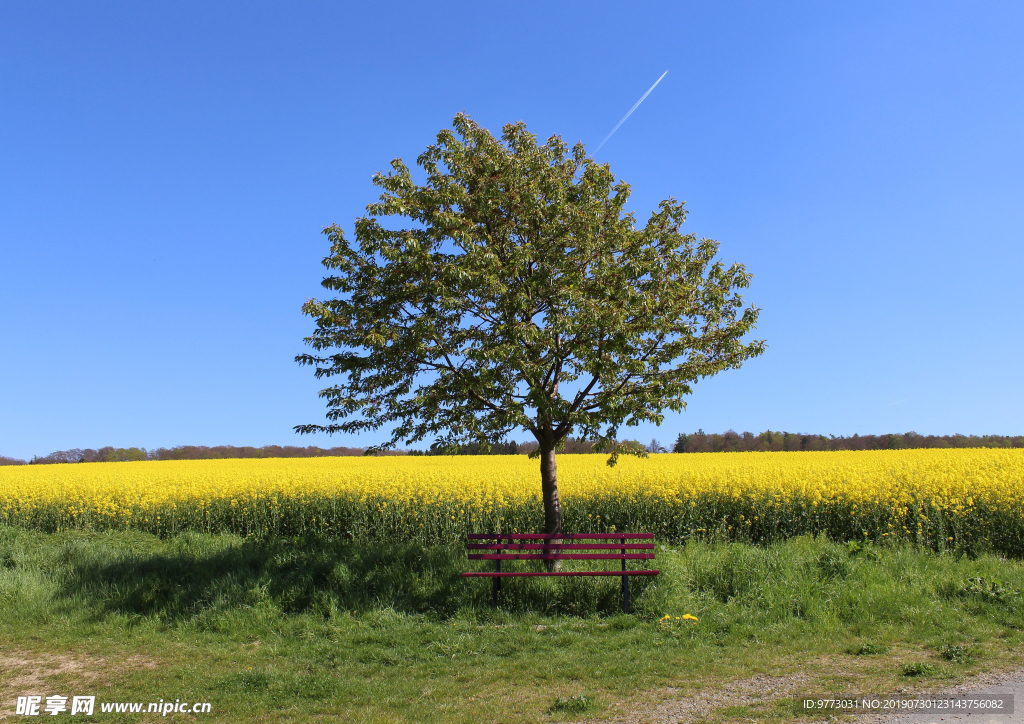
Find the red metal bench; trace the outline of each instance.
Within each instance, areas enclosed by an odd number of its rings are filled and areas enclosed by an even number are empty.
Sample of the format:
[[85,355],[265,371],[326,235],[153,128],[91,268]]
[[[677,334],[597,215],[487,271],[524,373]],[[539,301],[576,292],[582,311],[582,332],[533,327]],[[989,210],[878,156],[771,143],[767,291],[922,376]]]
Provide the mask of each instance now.
[[[493,603],[496,608],[502,578],[533,576],[622,576],[624,613],[630,613],[629,577],[659,575],[659,570],[627,570],[627,560],[651,560],[655,558],[654,534],[648,533],[585,533],[578,534],[468,534],[468,560],[494,560],[496,565],[495,571],[475,571],[462,573],[463,577],[493,578]],[[621,570],[533,571],[501,571],[502,560],[531,560],[554,561],[579,560],[621,560]],[[638,540],[648,542],[629,542]]]

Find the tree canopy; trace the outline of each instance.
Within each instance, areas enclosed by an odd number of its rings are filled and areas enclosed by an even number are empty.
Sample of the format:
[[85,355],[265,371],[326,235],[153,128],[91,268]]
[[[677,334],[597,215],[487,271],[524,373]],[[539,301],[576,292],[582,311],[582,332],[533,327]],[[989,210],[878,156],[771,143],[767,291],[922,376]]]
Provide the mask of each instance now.
[[571,148],[557,135],[540,144],[521,122],[504,126],[500,139],[461,113],[416,160],[426,179],[419,184],[401,158],[372,179],[383,193],[355,223],[355,246],[337,223],[325,229],[332,246],[323,264],[333,272],[321,282],[333,297],[307,300],[302,311],[316,321],[316,330],[305,340],[315,353],[297,355],[297,362],[315,367],[316,378],[336,380],[319,394],[326,400],[328,424],[297,425],[297,432],[358,432],[390,426],[391,438],[375,450],[432,437],[439,446],[490,445],[520,427],[537,439],[549,531],[558,517],[554,453],[569,434],[597,441],[615,460],[618,429],[647,422],[662,423],[664,410],[682,411],[693,382],[741,364],[764,350],[763,341],[743,341],[757,320],[758,309],[745,305],[737,291],[749,286],[750,276],[742,265],[718,262],[718,242],[679,231],[686,217],[684,202],[666,198],[641,228],[625,207],[631,188],[590,157],[580,142]]

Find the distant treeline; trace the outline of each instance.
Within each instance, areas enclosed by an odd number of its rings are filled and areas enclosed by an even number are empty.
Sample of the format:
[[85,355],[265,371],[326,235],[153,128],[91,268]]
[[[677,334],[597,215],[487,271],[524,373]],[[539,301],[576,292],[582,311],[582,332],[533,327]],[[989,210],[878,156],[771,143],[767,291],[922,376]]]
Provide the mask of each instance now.
[[486,452],[482,451],[481,445],[475,444],[461,446],[454,451],[441,449],[435,446],[427,450],[414,449],[407,451],[407,454],[415,456],[449,455],[453,454],[460,455],[510,455],[519,454],[521,445],[513,441],[508,442],[504,442],[493,443]]
[[[0,465],[46,464],[92,462],[112,462],[154,460],[181,460],[255,458],[275,458],[359,456],[364,454],[366,448],[335,447],[329,448],[268,445],[262,447],[242,446],[187,446],[151,450],[136,447],[128,448],[103,447],[99,449],[74,449],[54,452],[44,457],[35,457],[30,461],[0,456]],[[522,443],[502,442],[492,444],[488,453],[482,453],[479,445],[470,445],[459,447],[453,454],[462,455],[497,454],[503,455],[528,453],[537,447],[536,442]],[[381,453],[385,455],[444,455],[453,453],[434,448],[427,450],[395,450]],[[565,453],[592,453],[592,443],[570,439],[566,442]]]
[[[435,447],[427,450],[410,450],[405,454],[414,455],[502,455],[527,454],[538,448],[538,443],[534,441],[519,443],[513,441],[492,443],[488,451],[483,453],[480,445],[476,444],[461,446],[453,452]],[[565,447],[561,452],[572,454],[589,453],[593,452],[593,442],[586,441],[570,438],[565,441]]]
[[[944,448],[1024,448],[1024,436],[976,435],[924,436],[914,433],[841,437],[769,431],[756,434],[729,430],[722,434],[699,431],[691,434],[679,434],[670,452],[655,439],[645,446],[633,440],[620,443],[643,448],[650,452],[696,453],[701,452],[791,451],[821,451]],[[103,447],[99,449],[75,449],[54,452],[44,457],[35,457],[26,464],[135,461],[140,460],[188,460],[244,458],[281,458],[357,456],[365,452],[364,448],[336,447],[329,448],[268,445],[263,447],[207,446],[189,446],[156,449]],[[453,453],[460,455],[501,454],[527,454],[537,448],[537,442],[502,441],[491,445],[488,453],[482,453],[479,445],[462,446]],[[570,454],[593,453],[594,442],[569,438],[561,452]],[[453,452],[433,448],[428,450],[396,450],[383,453],[387,455],[445,455]],[[24,465],[26,460],[0,456],[0,465]]]
[[[317,457],[342,456],[358,456],[364,453],[364,448],[335,447],[329,448],[268,445],[263,447],[241,446],[194,446],[188,445],[171,448],[160,448],[153,450],[135,447],[125,448],[104,447],[99,449],[75,449],[54,452],[44,457],[34,457],[28,464],[44,464],[90,462],[112,462],[150,460],[188,460],[211,459]],[[2,464],[25,464],[25,461],[8,458],[0,458],[11,462]]]
[[940,448],[1024,448],[1024,436],[1001,436],[997,435],[975,436],[956,435],[936,436],[932,435],[924,436],[911,432],[896,434],[842,437],[767,431],[758,435],[748,432],[739,433],[729,430],[722,434],[709,434],[700,430],[692,434],[679,434],[671,452],[807,451],[868,450]]

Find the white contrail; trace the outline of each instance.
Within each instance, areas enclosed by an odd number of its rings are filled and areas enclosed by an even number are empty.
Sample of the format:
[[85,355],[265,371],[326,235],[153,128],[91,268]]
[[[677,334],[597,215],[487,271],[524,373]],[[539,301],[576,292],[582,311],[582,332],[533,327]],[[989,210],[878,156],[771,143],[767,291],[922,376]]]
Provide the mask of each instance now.
[[625,115],[604,139],[595,151],[600,149],[611,137],[624,122],[636,109],[665,76],[669,70],[666,70],[644,94],[637,102]]

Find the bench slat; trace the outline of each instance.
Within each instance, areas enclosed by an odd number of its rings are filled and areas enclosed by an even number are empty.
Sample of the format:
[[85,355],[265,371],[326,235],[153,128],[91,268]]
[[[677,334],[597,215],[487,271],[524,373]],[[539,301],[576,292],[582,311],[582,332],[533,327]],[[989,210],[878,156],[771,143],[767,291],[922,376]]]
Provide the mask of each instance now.
[[520,554],[512,553],[506,554],[492,553],[484,554],[468,554],[468,560],[641,560],[654,559],[656,554],[650,553],[602,554],[595,553],[591,554],[576,553],[554,554]]
[[460,574],[464,577],[476,577],[499,578],[530,576],[618,576],[616,577],[639,575],[658,575],[660,570],[629,570],[625,571],[558,571],[548,572],[544,571],[538,572],[534,571],[526,572],[467,572]]
[[622,539],[654,539],[654,533],[593,533],[571,534],[521,534],[517,533],[505,534],[471,534],[467,535],[470,540],[500,539],[505,540],[540,540],[544,539],[577,540]]
[[539,543],[535,544],[515,543],[473,544],[467,544],[467,549],[472,550],[620,550],[624,548],[634,550],[655,550],[655,543],[620,543],[616,544],[604,543],[577,543],[573,544]]

